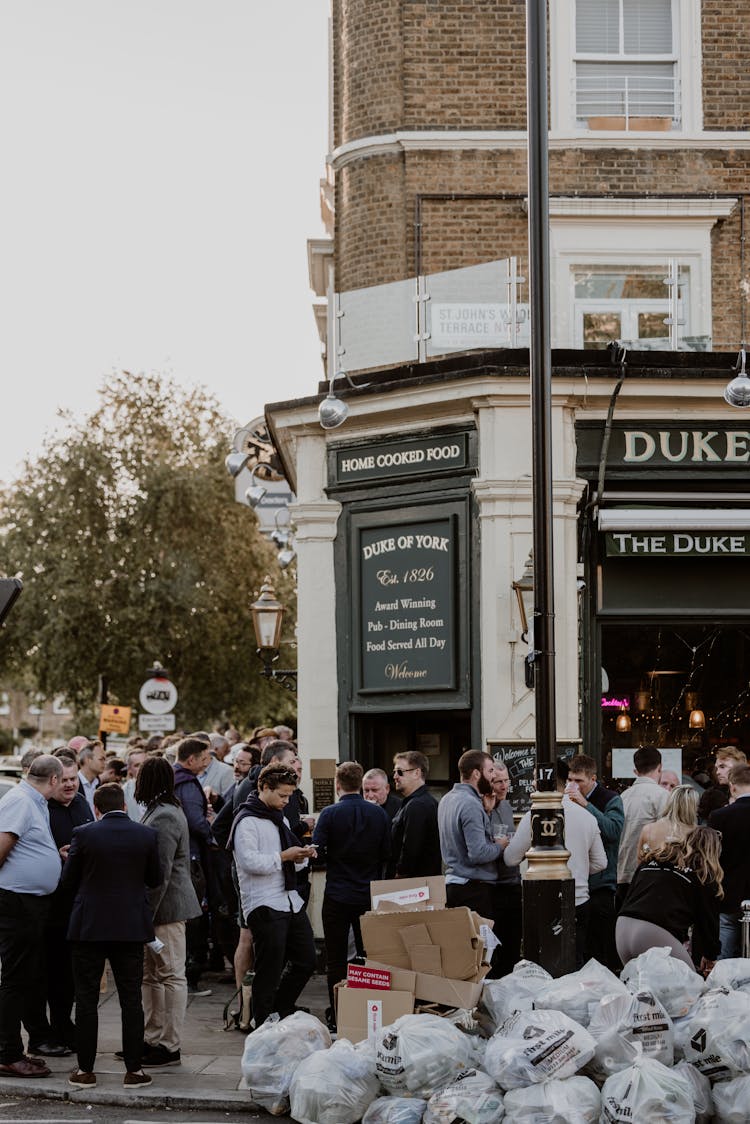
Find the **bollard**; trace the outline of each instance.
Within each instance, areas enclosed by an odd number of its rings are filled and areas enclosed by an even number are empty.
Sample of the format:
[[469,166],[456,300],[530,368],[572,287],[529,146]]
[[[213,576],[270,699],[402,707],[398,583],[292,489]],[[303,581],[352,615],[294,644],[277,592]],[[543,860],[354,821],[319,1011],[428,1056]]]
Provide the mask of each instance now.
[[741,956],[745,958],[750,957],[750,900],[744,900],[741,904],[742,915],[740,920],[741,928]]

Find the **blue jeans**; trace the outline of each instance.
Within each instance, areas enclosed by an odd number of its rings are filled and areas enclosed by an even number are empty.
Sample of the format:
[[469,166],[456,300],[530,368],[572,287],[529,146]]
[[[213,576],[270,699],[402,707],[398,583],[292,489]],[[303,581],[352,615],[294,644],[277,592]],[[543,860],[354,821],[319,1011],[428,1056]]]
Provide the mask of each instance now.
[[718,959],[726,959],[741,957],[741,936],[740,915],[736,913],[720,913],[720,933],[721,951]]

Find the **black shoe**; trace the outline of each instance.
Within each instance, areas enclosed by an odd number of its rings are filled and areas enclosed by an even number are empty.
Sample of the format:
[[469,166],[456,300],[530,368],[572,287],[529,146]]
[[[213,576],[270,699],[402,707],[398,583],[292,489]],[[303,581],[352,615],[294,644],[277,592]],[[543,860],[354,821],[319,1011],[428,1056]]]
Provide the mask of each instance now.
[[331,1034],[337,1033],[337,1024],[333,1013],[333,1009],[330,1007],[325,1009],[325,1021],[328,1029]]
[[66,1057],[72,1055],[72,1051],[68,1046],[47,1042],[32,1047],[30,1044],[28,1051],[32,1056],[55,1057]]
[[181,1055],[179,1050],[172,1052],[161,1044],[156,1046],[148,1047],[144,1053],[142,1060],[142,1066],[145,1068],[158,1068],[181,1064]]

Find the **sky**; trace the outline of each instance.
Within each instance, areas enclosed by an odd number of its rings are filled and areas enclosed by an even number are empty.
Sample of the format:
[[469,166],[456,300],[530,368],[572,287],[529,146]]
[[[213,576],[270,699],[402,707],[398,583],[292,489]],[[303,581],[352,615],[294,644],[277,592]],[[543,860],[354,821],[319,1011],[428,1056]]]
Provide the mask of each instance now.
[[0,0],[0,136],[3,140],[0,191],[0,481],[11,481],[25,455],[37,456],[45,434],[59,426],[58,409],[69,409],[77,419],[95,407],[98,387],[116,370],[166,372],[185,385],[205,384],[240,424],[261,414],[264,403],[314,393],[323,374],[307,270],[306,238],[323,236],[318,189],[327,151],[327,0]]

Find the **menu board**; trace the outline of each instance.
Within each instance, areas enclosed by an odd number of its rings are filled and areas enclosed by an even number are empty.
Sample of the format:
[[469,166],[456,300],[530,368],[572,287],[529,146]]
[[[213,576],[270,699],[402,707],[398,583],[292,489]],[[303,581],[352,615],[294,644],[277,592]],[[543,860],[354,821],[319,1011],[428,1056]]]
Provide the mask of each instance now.
[[[488,750],[496,763],[505,765],[509,775],[509,789],[507,798],[512,807],[514,813],[523,813],[529,810],[531,803],[531,794],[535,788],[536,747],[533,741],[501,743],[488,741]],[[569,758],[581,751],[581,741],[557,742],[557,756]]]
[[456,539],[455,520],[450,517],[361,529],[359,539],[361,668],[360,691],[409,691],[455,689],[456,683],[455,603]]

